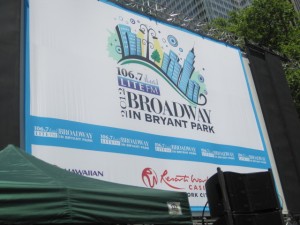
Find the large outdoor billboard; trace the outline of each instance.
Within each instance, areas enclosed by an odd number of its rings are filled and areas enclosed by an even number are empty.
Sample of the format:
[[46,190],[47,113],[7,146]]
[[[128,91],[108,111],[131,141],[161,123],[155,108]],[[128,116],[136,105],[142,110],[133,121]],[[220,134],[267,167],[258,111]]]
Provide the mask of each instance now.
[[144,187],[188,192],[193,212],[201,210],[206,202],[205,182],[220,166],[223,171],[249,172],[270,169],[266,140],[256,107],[255,100],[241,52],[239,49],[122,8],[108,1],[88,0],[27,0],[26,5],[26,88],[25,143],[27,151],[40,158],[75,173],[114,182]]

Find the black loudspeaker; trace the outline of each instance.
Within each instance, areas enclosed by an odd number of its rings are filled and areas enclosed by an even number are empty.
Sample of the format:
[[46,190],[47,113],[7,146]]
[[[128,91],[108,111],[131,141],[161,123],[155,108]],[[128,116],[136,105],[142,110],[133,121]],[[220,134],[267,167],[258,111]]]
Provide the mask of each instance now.
[[213,223],[213,225],[232,225],[230,224],[239,225],[283,225],[283,220],[280,212],[278,211],[275,211],[271,212],[263,213],[245,214],[241,214],[233,215],[230,219],[228,215],[223,216]]
[[206,184],[206,190],[210,211],[211,217],[219,217],[229,212],[234,214],[241,213],[250,213],[271,211],[280,210],[280,205],[277,196],[274,181],[271,170],[264,172],[260,172],[244,174],[231,172],[222,172],[218,167],[218,173],[209,178]]

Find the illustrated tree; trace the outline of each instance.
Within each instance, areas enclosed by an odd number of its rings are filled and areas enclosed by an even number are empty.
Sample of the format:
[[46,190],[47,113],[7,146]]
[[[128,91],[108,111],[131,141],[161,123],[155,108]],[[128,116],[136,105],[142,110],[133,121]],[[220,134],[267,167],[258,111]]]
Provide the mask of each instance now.
[[151,57],[155,62],[160,63],[161,58],[159,52],[157,50],[156,48],[156,50],[152,52]]
[[221,31],[229,32],[241,38],[255,43],[260,46],[268,48],[287,58],[289,62],[284,64],[285,73],[298,114],[300,116],[300,31],[299,14],[294,9],[292,4],[287,0],[254,0],[251,6],[250,6],[242,10],[231,12],[228,19],[215,19],[210,25]]

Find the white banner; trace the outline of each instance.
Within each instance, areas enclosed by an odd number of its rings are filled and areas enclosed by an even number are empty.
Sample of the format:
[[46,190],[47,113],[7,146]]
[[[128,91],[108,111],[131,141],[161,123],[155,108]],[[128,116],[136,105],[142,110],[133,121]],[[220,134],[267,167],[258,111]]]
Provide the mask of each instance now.
[[27,7],[27,18],[26,129],[26,149],[34,155],[73,172],[109,181],[145,187],[189,192],[190,201],[193,211],[201,210],[206,201],[204,184],[208,177],[215,173],[218,165],[224,170],[244,172],[265,170],[270,167],[266,146],[240,50],[225,44],[126,10],[106,1],[88,0],[29,0]]

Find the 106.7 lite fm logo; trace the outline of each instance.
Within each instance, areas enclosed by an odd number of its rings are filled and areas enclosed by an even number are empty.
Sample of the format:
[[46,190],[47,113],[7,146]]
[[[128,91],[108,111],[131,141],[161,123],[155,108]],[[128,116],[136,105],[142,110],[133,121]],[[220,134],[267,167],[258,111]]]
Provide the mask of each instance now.
[[[212,125],[211,110],[204,108],[207,103],[207,91],[203,76],[196,70],[194,66],[196,55],[194,47],[187,51],[179,47],[179,44],[175,36],[171,35],[163,36],[160,31],[133,19],[126,21],[121,17],[115,18],[119,22],[115,27],[114,31],[110,31],[107,48],[110,56],[117,61],[116,72],[122,117],[130,119],[141,120],[162,125],[185,128],[211,133],[215,133],[214,126]],[[186,103],[165,100],[161,94],[159,82],[159,77],[177,93],[178,97],[184,99]],[[125,65],[136,64],[149,68],[152,72],[151,75],[136,71],[127,69]]]

